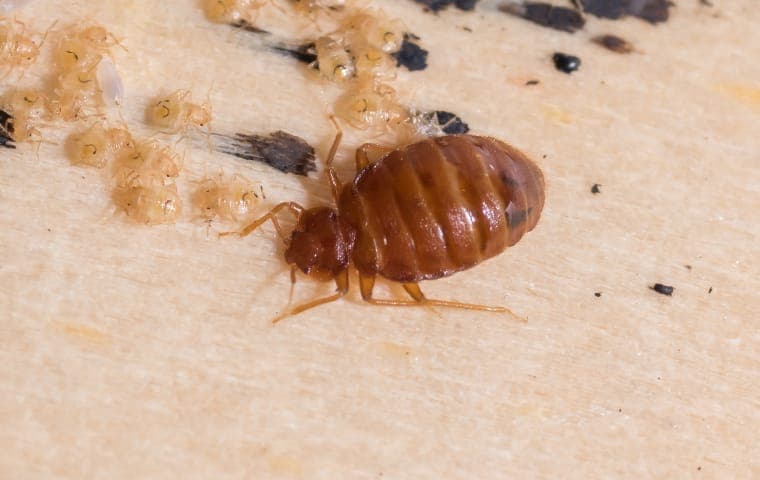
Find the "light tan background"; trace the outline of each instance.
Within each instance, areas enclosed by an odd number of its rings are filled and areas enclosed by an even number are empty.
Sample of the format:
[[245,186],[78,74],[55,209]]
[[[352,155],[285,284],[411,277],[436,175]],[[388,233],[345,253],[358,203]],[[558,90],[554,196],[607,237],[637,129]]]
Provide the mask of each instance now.
[[[378,308],[362,304],[356,291],[345,300],[271,326],[268,321],[286,304],[289,280],[271,227],[242,240],[220,239],[196,221],[151,228],[131,224],[111,213],[104,174],[68,165],[58,144],[0,153],[0,478],[760,478],[759,272],[760,48],[758,4],[752,0],[716,1],[713,9],[685,0],[672,9],[671,21],[655,27],[633,18],[615,22],[590,18],[585,30],[574,35],[556,32],[483,8],[467,14],[454,10],[433,17],[408,1],[372,2],[404,20],[430,52],[427,71],[401,74],[396,85],[419,108],[448,109],[462,116],[476,133],[494,135],[523,149],[540,163],[548,180],[548,201],[538,228],[510,251],[467,272],[422,286],[432,296],[507,306],[529,319],[525,325],[501,315],[445,310]],[[152,133],[141,124],[145,104],[162,89],[191,88],[200,99],[213,83],[214,130],[222,132],[285,130],[304,137],[323,155],[333,134],[324,112],[335,93],[316,84],[300,64],[262,49],[254,38],[206,22],[194,2],[34,0],[21,17],[37,29],[86,17],[104,23],[129,49],[115,54],[127,88],[123,112],[135,132]],[[329,198],[321,178],[304,179],[208,151],[202,141],[187,156],[181,188],[189,192],[190,181],[220,170],[243,173],[263,183],[268,205],[290,198],[315,206]],[[620,57],[588,42],[590,35],[614,32],[635,43],[639,53]],[[579,54],[584,65],[570,76],[554,71],[549,58],[556,49]],[[350,177],[352,151],[365,137],[349,130],[341,152],[341,172]],[[330,290],[306,281],[298,284],[298,299]],[[655,281],[676,286],[672,299],[647,289]],[[45,138],[60,143],[66,131],[50,127]],[[590,195],[591,184],[602,183],[602,195]],[[23,82],[40,80],[33,69]],[[541,85],[524,87],[534,77]]]

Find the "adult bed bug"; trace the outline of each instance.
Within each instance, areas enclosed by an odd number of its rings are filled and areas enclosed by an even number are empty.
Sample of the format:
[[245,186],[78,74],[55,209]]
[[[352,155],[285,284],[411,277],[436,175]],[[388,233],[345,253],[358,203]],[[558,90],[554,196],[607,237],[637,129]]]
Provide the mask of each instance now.
[[[525,155],[513,147],[493,138],[470,135],[452,135],[430,138],[395,149],[368,143],[356,150],[357,175],[351,183],[342,186],[332,164],[343,133],[333,118],[338,132],[326,160],[326,172],[335,205],[307,209],[294,202],[282,202],[238,233],[245,237],[268,220],[272,221],[280,237],[286,244],[285,259],[291,266],[291,278],[294,283],[297,269],[318,280],[335,280],[337,288],[335,294],[303,303],[277,317],[274,321],[338,299],[348,292],[350,262],[358,270],[361,295],[368,303],[395,306],[426,305],[503,312],[506,308],[431,299],[424,296],[418,285],[419,281],[437,279],[471,267],[517,243],[523,235],[534,228],[539,219],[545,200],[545,182],[540,168]],[[377,275],[402,285],[413,300],[392,300],[376,299],[371,295]],[[295,214],[297,223],[289,239],[283,233],[276,216],[283,209]]]

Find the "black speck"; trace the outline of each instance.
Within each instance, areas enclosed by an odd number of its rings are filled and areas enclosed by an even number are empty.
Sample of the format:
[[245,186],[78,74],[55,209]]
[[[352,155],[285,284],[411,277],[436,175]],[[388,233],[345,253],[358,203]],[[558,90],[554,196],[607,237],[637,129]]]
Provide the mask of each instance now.
[[710,288],[709,286],[708,293],[709,294],[711,294],[713,290],[713,289],[712,285]]
[[667,21],[669,16],[669,8],[674,4],[668,0],[572,0],[576,5],[581,7],[585,13],[591,14],[601,18],[606,18],[616,20],[624,17],[628,15],[635,16],[653,24]]
[[702,467],[700,466],[698,466],[697,469],[699,471],[701,471]]
[[49,232],[51,232],[53,231],[49,228],[47,228],[48,233]]
[[693,267],[691,266],[693,265],[687,264],[683,266],[688,270],[691,271]]
[[699,3],[704,6],[711,7],[713,7],[713,5],[711,1],[709,0],[699,0]]
[[448,6],[453,5],[460,10],[469,11],[474,10],[478,0],[412,0],[425,6],[427,11],[437,12],[448,7]]
[[600,187],[603,185],[595,183],[591,188],[591,190],[590,190],[592,194],[600,194],[601,192]]
[[230,23],[231,26],[248,32],[259,34],[267,34],[271,33],[260,28],[243,19],[241,19],[235,22]]
[[312,64],[316,67],[317,56],[314,42],[295,47],[281,46],[276,46],[272,47],[276,52],[290,56],[303,63]]
[[659,376],[658,375],[657,380],[661,380],[661,377]]
[[594,293],[595,297],[597,297],[598,298],[602,296],[602,293],[600,292],[596,292]]
[[621,37],[609,34],[601,35],[592,38],[592,42],[593,42],[613,52],[623,54],[628,54],[634,51],[633,45]]
[[541,82],[540,81],[535,79],[531,79],[531,80],[526,81],[525,85],[528,86],[532,86],[537,85]]
[[462,27],[463,30],[471,33],[473,32],[472,28],[465,26]]
[[672,295],[674,291],[674,287],[658,283],[655,283],[654,286],[650,287],[649,288],[660,294],[668,296],[672,296]]
[[569,74],[575,71],[579,68],[581,64],[581,60],[576,56],[571,55],[559,52],[553,54],[552,58],[556,69],[568,74]]
[[267,136],[263,135],[251,135],[238,133],[231,137],[217,135],[224,140],[216,147],[220,152],[236,156],[243,159],[262,162],[286,173],[293,173],[305,176],[310,172],[316,170],[314,149],[309,144],[299,137],[295,136],[283,131],[276,131]]
[[452,135],[455,134],[465,134],[470,130],[468,125],[458,116],[453,113],[445,111],[435,111],[436,120],[441,129],[444,133]]
[[535,2],[527,2],[523,4],[518,4],[510,3],[502,5],[498,8],[503,12],[520,17],[542,26],[571,33],[584,27],[585,21],[581,14],[577,11],[570,8],[555,6],[547,3]]
[[415,71],[424,70],[427,66],[427,61],[428,51],[422,48],[414,42],[420,38],[410,34],[405,34],[403,42],[399,51],[393,54],[392,54],[397,61],[397,66],[404,66],[410,71]]
[[618,412],[622,413],[622,408],[620,408],[619,407]]

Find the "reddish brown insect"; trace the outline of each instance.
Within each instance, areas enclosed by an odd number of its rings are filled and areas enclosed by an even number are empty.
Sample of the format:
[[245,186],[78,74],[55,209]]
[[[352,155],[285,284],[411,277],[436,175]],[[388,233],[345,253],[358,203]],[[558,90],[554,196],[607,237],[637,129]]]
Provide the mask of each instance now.
[[[469,135],[453,135],[427,139],[394,150],[372,144],[364,144],[356,152],[357,175],[351,183],[342,186],[331,164],[343,134],[339,130],[328,157],[326,169],[336,207],[319,207],[307,209],[293,202],[283,202],[241,231],[240,236],[248,235],[266,221],[271,219],[286,245],[285,260],[290,264],[293,282],[297,269],[319,280],[335,280],[338,293],[302,304],[283,314],[275,320],[336,300],[347,293],[349,285],[348,267],[352,261],[359,273],[361,294],[364,300],[372,304],[397,306],[430,305],[492,311],[508,311],[504,308],[429,299],[424,296],[418,285],[419,281],[441,278],[471,267],[515,244],[538,223],[545,199],[543,174],[536,164],[518,150],[496,139]],[[371,297],[376,275],[401,284],[413,300],[381,300]],[[297,217],[297,224],[288,241],[283,233],[275,215],[282,210],[289,210]]]

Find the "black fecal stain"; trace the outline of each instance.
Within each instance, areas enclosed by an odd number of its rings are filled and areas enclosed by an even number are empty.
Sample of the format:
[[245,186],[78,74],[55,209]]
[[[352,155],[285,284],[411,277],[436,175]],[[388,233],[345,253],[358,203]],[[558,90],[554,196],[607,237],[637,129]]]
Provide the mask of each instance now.
[[556,69],[568,74],[569,74],[575,71],[579,68],[581,64],[581,60],[579,57],[559,52],[554,53],[552,58]]
[[613,52],[623,54],[628,54],[634,51],[633,45],[621,37],[609,34],[593,37],[592,42],[593,42]]
[[709,286],[708,293],[709,294],[711,294],[713,290],[713,289],[712,285],[710,288]]
[[13,117],[8,113],[1,109],[0,110],[0,147],[15,149],[13,134],[14,134],[14,128]]
[[669,8],[674,4],[668,0],[573,0],[574,4],[579,7],[586,13],[594,15],[601,18],[606,18],[616,20],[624,17],[628,15],[635,16],[653,24],[667,21],[669,17]]
[[478,1],[479,0],[412,0],[415,2],[424,5],[428,11],[437,12],[446,8],[451,5],[453,5],[457,8],[464,11],[473,11]]
[[528,86],[532,86],[540,84],[540,81],[535,79],[531,79],[531,80],[526,81],[525,85]]
[[415,71],[424,70],[427,66],[427,61],[428,51],[422,48],[414,42],[420,38],[412,34],[405,34],[403,42],[399,51],[392,54],[397,62],[397,66],[404,66],[410,71]]
[[653,286],[649,287],[649,288],[658,293],[668,296],[672,296],[673,293],[675,289],[671,286],[666,285],[659,283],[655,283]]
[[469,126],[458,116],[453,113],[445,111],[434,111],[435,118],[443,133],[451,135],[456,134],[464,134],[470,131]]
[[570,8],[557,6],[546,3],[534,2],[527,2],[523,4],[515,4],[511,3],[502,5],[498,8],[503,12],[517,16],[542,26],[571,33],[584,27],[585,21],[581,14],[577,11]]
[[600,194],[601,192],[600,187],[603,185],[599,184],[596,183],[592,185],[591,190],[590,190],[592,194]]
[[291,57],[303,63],[312,64],[316,67],[317,56],[315,46],[313,42],[294,47],[280,46],[273,47],[273,50],[277,52]]
[[232,155],[247,160],[262,162],[285,173],[293,173],[299,175],[307,176],[309,172],[316,171],[314,148],[301,138],[283,131],[276,131],[268,135],[253,135],[238,133],[231,137],[222,136],[226,141],[221,142],[217,148],[220,152]]
[[595,297],[597,297],[598,298],[602,296],[602,293],[600,292],[596,292],[594,293]]
[[269,35],[267,34],[271,33],[258,27],[243,19],[238,20],[238,21],[230,23],[231,26],[245,31],[257,34],[264,34]]

